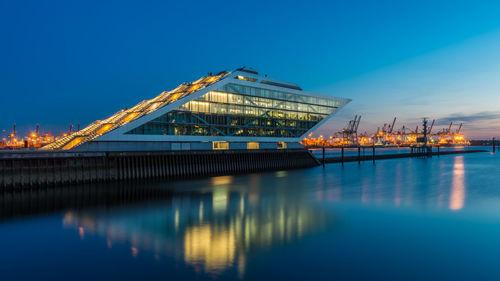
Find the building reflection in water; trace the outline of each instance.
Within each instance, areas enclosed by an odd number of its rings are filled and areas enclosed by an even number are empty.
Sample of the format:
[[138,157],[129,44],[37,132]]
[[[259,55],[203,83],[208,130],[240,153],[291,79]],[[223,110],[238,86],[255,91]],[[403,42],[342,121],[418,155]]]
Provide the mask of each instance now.
[[299,240],[306,234],[318,231],[326,227],[328,220],[326,213],[311,204],[300,194],[275,189],[271,195],[259,194],[257,188],[234,190],[231,177],[217,177],[210,181],[210,188],[206,188],[201,192],[191,192],[176,194],[171,199],[160,203],[138,206],[131,208],[122,207],[108,210],[78,211],[68,211],[62,220],[65,226],[84,229],[86,234],[96,234],[105,237],[109,245],[120,243],[129,243],[134,257],[148,251],[156,258],[163,255],[172,257],[210,273],[218,274],[230,268],[235,269],[241,277],[244,273],[247,261],[250,255],[277,245],[284,244]]
[[449,208],[452,210],[459,210],[464,207],[465,195],[465,173],[463,156],[455,157],[453,168],[453,174],[451,191]]

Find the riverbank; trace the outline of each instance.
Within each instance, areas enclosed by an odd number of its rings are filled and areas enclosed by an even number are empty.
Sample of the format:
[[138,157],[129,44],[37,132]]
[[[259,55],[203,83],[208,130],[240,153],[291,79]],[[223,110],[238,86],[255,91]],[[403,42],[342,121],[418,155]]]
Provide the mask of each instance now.
[[172,179],[198,177],[244,173],[312,167],[320,164],[316,158],[308,151],[304,149],[270,150],[229,150],[207,151],[173,151],[109,152],[46,152],[0,153],[0,190],[23,188],[33,188],[56,185],[102,182],[127,180],[148,179]]

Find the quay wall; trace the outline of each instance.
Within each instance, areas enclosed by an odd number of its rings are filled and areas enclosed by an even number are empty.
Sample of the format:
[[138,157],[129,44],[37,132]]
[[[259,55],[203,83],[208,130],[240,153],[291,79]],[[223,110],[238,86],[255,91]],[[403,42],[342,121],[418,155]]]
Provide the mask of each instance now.
[[0,153],[0,190],[6,190],[68,184],[91,183],[96,182],[158,178],[169,179],[242,173],[312,167],[321,164],[309,151],[302,149],[289,149],[287,150],[253,150],[195,151],[107,152],[22,152]]
[[403,158],[426,157],[450,155],[463,154],[477,153],[481,153],[490,152],[487,150],[483,150],[478,149],[474,150],[450,151],[444,151],[438,152],[434,151],[424,152],[402,153],[396,154],[390,154],[368,155],[351,156],[339,157],[325,157],[325,163],[338,163],[347,162],[370,161],[379,160],[394,159]]

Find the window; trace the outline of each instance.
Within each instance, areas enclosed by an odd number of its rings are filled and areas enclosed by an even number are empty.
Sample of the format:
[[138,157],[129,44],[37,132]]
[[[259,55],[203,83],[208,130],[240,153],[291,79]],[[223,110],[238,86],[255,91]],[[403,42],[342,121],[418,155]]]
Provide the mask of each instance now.
[[258,80],[254,78],[251,78],[247,77],[239,75],[235,77],[236,79],[248,81],[254,82]]
[[278,142],[277,148],[280,149],[285,149],[287,148],[287,144],[284,142]]
[[286,84],[276,82],[268,81],[264,81],[266,80],[262,81],[261,82],[261,83],[271,85],[280,87],[293,89],[298,90],[302,90],[299,86]]
[[220,141],[217,141],[213,142],[213,150],[228,150],[229,148],[229,143],[227,142]]
[[259,143],[257,142],[247,142],[247,149],[259,149]]

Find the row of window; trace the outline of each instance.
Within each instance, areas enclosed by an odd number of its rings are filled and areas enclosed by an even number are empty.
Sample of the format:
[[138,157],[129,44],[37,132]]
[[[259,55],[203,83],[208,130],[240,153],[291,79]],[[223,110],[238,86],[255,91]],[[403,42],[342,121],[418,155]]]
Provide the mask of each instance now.
[[260,97],[247,96],[229,93],[217,92],[212,91],[197,99],[196,105],[201,106],[205,105],[204,101],[235,105],[244,105],[264,108],[269,109],[273,108],[276,109],[313,113],[330,114],[337,108],[331,106],[315,105],[302,103],[291,101],[279,100]]
[[[212,142],[212,149],[215,150],[228,150],[229,148],[229,142],[221,141],[216,141]],[[247,142],[246,147],[248,149],[258,149],[260,148],[260,144],[257,142]],[[278,142],[277,144],[277,148],[280,149],[285,149],[287,148],[287,144],[284,142]]]
[[[212,142],[212,146],[213,150],[228,150],[229,148],[229,142],[221,141],[214,141],[216,142]],[[259,143],[257,142],[247,142],[246,148],[249,149],[259,149]]]
[[151,121],[152,123],[175,124],[182,124],[205,125],[207,124],[221,126],[242,126],[265,127],[276,127],[299,128],[309,129],[323,119],[323,117],[314,115],[310,116],[304,120],[291,119],[287,118],[271,118],[267,115],[259,116],[243,116],[221,115],[216,114],[194,113],[186,111],[172,111]]
[[128,134],[155,135],[176,135],[180,136],[184,135],[197,136],[236,136],[259,137],[298,137],[306,133],[308,129],[294,129],[272,128],[262,128],[246,127],[242,128],[236,127],[214,127],[203,125],[165,124],[159,123],[147,123],[128,132]]
[[207,113],[219,115],[231,115],[254,116],[268,115],[275,118],[316,121],[320,121],[329,114],[321,113],[309,113],[276,109],[271,109],[259,108],[254,106],[219,104],[219,103],[195,101],[191,101],[179,107],[183,110],[196,113]]
[[271,90],[229,83],[217,89],[220,91],[225,92],[254,96],[266,98],[283,100],[297,102],[302,103],[306,103],[314,105],[323,105],[333,107],[338,107],[342,105],[344,101],[334,98],[327,98],[310,96]]

